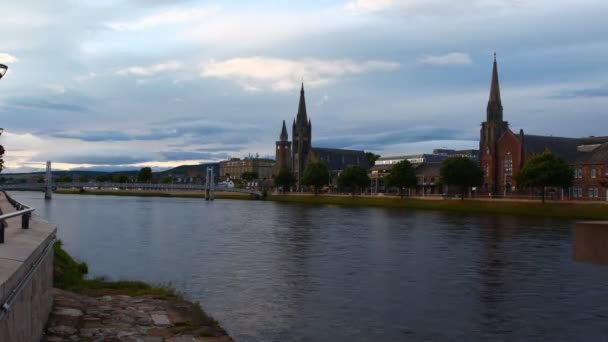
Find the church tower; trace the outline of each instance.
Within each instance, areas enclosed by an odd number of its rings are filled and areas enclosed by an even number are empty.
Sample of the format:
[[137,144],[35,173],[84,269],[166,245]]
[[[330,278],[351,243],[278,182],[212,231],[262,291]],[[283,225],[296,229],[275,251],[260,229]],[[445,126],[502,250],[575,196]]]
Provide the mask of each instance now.
[[292,167],[291,162],[291,143],[288,139],[288,135],[284,119],[279,139],[276,143],[276,151],[275,158],[276,162],[273,171],[273,175],[276,176],[283,167],[287,168],[291,170]]
[[509,129],[508,122],[503,121],[503,109],[501,101],[498,74],[497,67],[496,54],[494,54],[494,59],[490,89],[488,104],[486,121],[481,123],[480,140],[480,152],[481,156],[480,160],[482,169],[484,174],[484,183],[482,186],[482,192],[491,193],[495,195],[499,193],[499,175],[500,169],[498,151],[498,141],[503,134]]
[[311,147],[311,122],[307,116],[304,92],[304,85],[302,84],[300,95],[298,111],[292,127],[292,136],[293,140],[292,151],[292,171],[297,182],[297,187],[299,190],[301,185],[300,183],[307,161],[308,163]]

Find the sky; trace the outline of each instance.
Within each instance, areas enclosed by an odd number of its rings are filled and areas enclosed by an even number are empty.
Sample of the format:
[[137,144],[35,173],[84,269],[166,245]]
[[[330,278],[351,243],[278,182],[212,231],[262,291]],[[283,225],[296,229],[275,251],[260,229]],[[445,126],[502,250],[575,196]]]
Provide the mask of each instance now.
[[300,83],[304,80],[308,112],[312,122],[313,146],[358,149],[385,155],[430,152],[435,148],[478,148],[480,123],[485,119],[493,56],[497,52],[504,116],[515,132],[522,128],[526,133],[574,137],[608,135],[608,1],[600,0],[340,0],[278,1],[92,0],[4,0],[0,25],[0,62],[10,66],[7,74],[0,82],[0,143],[6,148],[4,173],[42,170],[46,160],[52,160],[54,169],[122,170],[150,166],[156,169],[254,155],[272,157],[283,119],[290,125],[297,111]]

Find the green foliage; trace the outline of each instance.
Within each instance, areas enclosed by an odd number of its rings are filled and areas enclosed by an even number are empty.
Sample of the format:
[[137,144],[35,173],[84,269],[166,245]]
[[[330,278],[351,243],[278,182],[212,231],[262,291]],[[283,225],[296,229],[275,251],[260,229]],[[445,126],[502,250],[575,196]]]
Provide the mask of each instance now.
[[173,179],[173,177],[169,175],[167,175],[162,177],[161,176],[160,183],[163,184],[168,184],[172,183]]
[[86,183],[90,181],[90,177],[89,176],[85,174],[81,174],[78,179],[78,181],[82,183]]
[[258,176],[257,172],[252,172],[246,171],[248,172],[244,172],[241,176],[241,179],[246,180],[244,181],[250,182],[258,178]]
[[370,185],[370,180],[367,174],[366,170],[358,166],[353,165],[349,165],[339,173],[337,180],[339,187],[347,187],[353,189],[353,195],[357,191]]
[[281,188],[284,191],[289,191],[290,188],[295,184],[296,180],[293,174],[288,168],[284,167],[282,167],[277,175],[274,179],[274,184],[277,188]]
[[129,181],[129,177],[127,175],[121,174],[116,174],[112,176],[112,181],[116,183],[126,183]]
[[3,161],[3,156],[5,152],[4,146],[0,145],[0,171],[1,173],[3,169],[4,159]]
[[409,161],[403,160],[394,165],[390,171],[390,173],[384,178],[386,186],[393,187],[397,187],[401,196],[403,196],[403,190],[406,188],[411,188],[416,186],[418,182],[414,169]]
[[149,167],[144,167],[142,168],[141,168],[139,172],[138,171],[137,180],[138,182],[143,183],[149,182],[152,178],[152,169]]
[[38,183],[45,183],[45,181],[44,177],[38,177],[37,182]]
[[326,165],[321,161],[309,161],[303,173],[301,181],[301,185],[308,186],[312,186],[314,190],[315,195],[318,194],[320,188],[323,186],[328,184],[330,175]]
[[515,175],[515,179],[518,187],[525,188],[540,188],[542,193],[542,200],[544,204],[545,187],[551,186],[565,188],[570,187],[573,180],[573,171],[565,161],[553,153],[547,152],[532,157]]
[[375,165],[376,160],[380,158],[382,156],[373,153],[371,152],[366,152],[365,154],[369,162],[370,167]]
[[70,183],[74,180],[73,179],[72,177],[68,175],[63,175],[65,176],[60,176],[55,178],[54,181],[57,183]]
[[95,180],[100,183],[106,182],[110,181],[110,177],[109,176],[104,174],[105,175],[98,175]]
[[443,184],[460,188],[461,194],[461,198],[464,199],[465,192],[471,187],[480,185],[483,180],[483,173],[478,163],[466,157],[458,156],[454,156],[446,159],[441,163],[440,170],[440,182]]
[[53,272],[53,286],[61,289],[96,295],[113,294],[123,294],[132,296],[145,295],[153,295],[161,297],[172,297],[176,296],[175,291],[168,287],[161,286],[155,287],[140,281],[122,281],[112,282],[102,278],[98,278],[90,280],[83,278],[88,272],[88,267],[86,263],[77,263],[62,247],[61,242],[56,242],[53,247],[54,251]]

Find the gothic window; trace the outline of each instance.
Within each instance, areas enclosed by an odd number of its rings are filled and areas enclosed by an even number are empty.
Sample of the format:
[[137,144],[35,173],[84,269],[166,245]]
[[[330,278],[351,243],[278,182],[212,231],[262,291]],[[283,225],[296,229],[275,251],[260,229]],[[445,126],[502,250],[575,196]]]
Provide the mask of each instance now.
[[490,155],[490,151],[489,147],[486,147],[485,152],[486,155]]
[[578,186],[575,186],[573,189],[573,196],[574,198],[578,198],[582,197],[582,187]]
[[484,164],[483,170],[484,174],[484,175],[486,178],[489,177],[489,166],[487,162],[485,163]]
[[579,178],[578,179],[582,178],[582,170],[580,167],[575,169],[575,178]]
[[595,168],[591,168],[590,173],[590,177],[592,178],[596,178],[596,170]]
[[511,152],[507,152],[506,154],[503,162],[504,166],[504,175],[507,176],[511,176],[512,174],[512,157]]

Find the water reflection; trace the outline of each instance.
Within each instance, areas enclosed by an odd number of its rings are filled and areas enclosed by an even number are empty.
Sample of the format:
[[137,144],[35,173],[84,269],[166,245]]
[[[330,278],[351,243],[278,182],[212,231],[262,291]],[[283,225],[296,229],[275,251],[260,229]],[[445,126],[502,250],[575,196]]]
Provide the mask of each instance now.
[[91,274],[109,276],[115,279],[140,279],[153,282],[171,283],[193,300],[199,300],[238,341],[326,341],[463,340],[596,340],[608,336],[608,267],[572,261],[571,222],[506,218],[461,216],[435,212],[295,205],[256,201],[220,201],[208,202],[192,199],[143,198],[58,195],[47,203],[39,193],[19,193],[15,196],[36,207],[41,215],[59,225],[59,236],[73,255],[89,263]]

